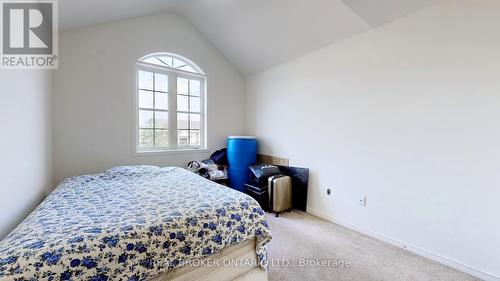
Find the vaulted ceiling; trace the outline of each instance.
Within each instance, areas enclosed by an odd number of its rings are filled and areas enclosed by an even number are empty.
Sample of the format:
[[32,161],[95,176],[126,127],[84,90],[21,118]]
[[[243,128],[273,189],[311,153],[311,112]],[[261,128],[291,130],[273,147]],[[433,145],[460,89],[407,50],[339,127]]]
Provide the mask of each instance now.
[[134,17],[168,11],[184,17],[196,27],[234,66],[242,75],[250,75],[371,29],[393,21],[399,18],[435,4],[440,0],[141,0],[64,0],[59,2],[60,26],[61,30],[67,30]]

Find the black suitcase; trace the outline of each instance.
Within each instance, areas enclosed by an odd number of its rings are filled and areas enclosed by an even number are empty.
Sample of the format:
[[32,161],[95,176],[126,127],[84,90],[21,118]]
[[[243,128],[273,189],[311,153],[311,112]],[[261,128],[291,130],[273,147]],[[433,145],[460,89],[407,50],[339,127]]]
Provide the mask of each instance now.
[[263,187],[256,186],[251,184],[245,184],[246,190],[246,194],[247,194],[256,200],[264,211],[269,211],[269,197],[268,188],[267,186]]

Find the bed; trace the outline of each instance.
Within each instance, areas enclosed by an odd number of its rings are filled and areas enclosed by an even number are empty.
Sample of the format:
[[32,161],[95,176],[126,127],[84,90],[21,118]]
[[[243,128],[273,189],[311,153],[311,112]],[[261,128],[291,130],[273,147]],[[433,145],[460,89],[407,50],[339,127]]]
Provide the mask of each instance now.
[[[194,275],[200,280],[206,280],[210,276],[216,276],[220,270],[226,270],[215,279],[257,280],[267,268],[267,257],[265,245],[272,238],[263,212],[255,200],[244,194],[214,183],[181,168],[170,167],[162,168],[151,166],[125,166],[111,169],[99,174],[74,177],[64,181],[16,228],[0,243],[0,280],[91,280],[95,281],[116,280],[195,280]],[[227,273],[236,267],[193,266],[192,262],[223,257],[253,259],[256,263],[235,273]]]

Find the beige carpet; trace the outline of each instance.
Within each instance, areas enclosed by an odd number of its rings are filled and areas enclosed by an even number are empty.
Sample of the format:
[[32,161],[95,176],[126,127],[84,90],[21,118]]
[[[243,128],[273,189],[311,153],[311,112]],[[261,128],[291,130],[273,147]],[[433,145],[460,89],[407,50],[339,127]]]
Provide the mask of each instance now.
[[[448,280],[452,281],[473,280],[479,280],[468,275],[374,239],[370,238],[303,212],[295,211],[291,213],[282,213],[279,218],[275,218],[273,214],[266,214],[274,238],[268,245],[268,251],[272,263],[269,273],[269,281],[345,280],[396,280],[400,281],[407,280],[411,281],[424,280]],[[318,266],[316,259],[324,260],[325,264]],[[341,267],[343,261],[346,265],[349,260],[350,266]],[[306,259],[309,264],[305,266]]]

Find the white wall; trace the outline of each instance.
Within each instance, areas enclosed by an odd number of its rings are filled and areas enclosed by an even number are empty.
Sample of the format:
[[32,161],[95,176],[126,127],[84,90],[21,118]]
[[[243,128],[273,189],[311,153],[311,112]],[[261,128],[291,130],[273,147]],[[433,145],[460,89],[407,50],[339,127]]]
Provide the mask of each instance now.
[[52,82],[50,71],[18,70],[0,70],[0,83],[1,87],[0,96],[0,183],[0,239],[6,235],[34,208],[50,188],[52,182],[51,155],[50,99]]
[[[60,57],[59,70],[55,73],[54,122],[54,158],[55,180],[60,181],[66,177],[99,171],[117,165],[131,164],[184,165],[191,160],[207,158],[214,149],[224,146],[227,135],[243,133],[244,127],[244,80],[201,35],[181,18],[170,14],[160,14],[60,33]],[[182,55],[192,60],[202,68],[208,76],[208,135],[209,153],[177,154],[150,156],[133,156],[133,152],[135,80],[135,64],[138,58],[153,52],[170,52]]]
[[[500,203],[500,44],[500,1],[480,1],[458,1],[427,9],[382,27],[312,53],[251,77],[247,80],[247,102],[248,132],[259,137],[262,151],[268,154],[290,158],[292,165],[312,168],[308,204],[308,211],[381,238],[487,279],[500,276]],[[358,206],[359,195],[367,195],[367,207]],[[326,188],[333,188],[333,197],[326,196]]]

